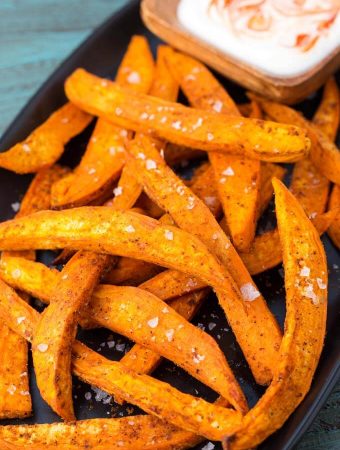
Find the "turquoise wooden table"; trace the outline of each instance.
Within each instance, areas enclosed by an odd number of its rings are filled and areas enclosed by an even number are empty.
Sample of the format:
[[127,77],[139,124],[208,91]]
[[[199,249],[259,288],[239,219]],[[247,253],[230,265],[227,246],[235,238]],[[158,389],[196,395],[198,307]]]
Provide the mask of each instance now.
[[[41,84],[72,50],[80,44],[86,36],[107,17],[124,5],[128,0],[0,0],[0,135],[4,131],[15,116]],[[298,445],[295,450],[331,450],[340,449],[340,419],[339,415],[340,393],[340,382],[323,408],[312,426]]]

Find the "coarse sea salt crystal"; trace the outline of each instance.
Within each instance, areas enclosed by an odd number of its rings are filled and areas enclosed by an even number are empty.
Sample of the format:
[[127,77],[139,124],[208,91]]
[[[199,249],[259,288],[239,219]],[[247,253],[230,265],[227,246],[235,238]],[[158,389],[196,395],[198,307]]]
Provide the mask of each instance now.
[[213,109],[217,112],[221,112],[222,108],[223,108],[223,104],[222,101],[218,100],[216,100],[213,105]]
[[24,316],[19,317],[17,319],[17,323],[20,324],[26,319]]
[[216,447],[215,446],[213,443],[209,442],[203,447],[202,446],[202,450],[212,450]]
[[232,168],[233,167],[228,166],[222,173],[222,175],[230,176],[234,176],[235,174]]
[[247,284],[242,285],[240,289],[242,296],[245,301],[252,301],[259,297],[260,296],[260,292],[250,283],[245,283]]
[[157,168],[157,166],[156,162],[150,159],[149,158],[146,162],[146,169],[149,170],[153,170]]
[[90,168],[88,171],[89,174],[91,175],[95,173],[96,173],[96,169],[94,168]]
[[21,274],[21,270],[17,268],[18,269],[14,269],[12,272],[12,276],[15,280],[16,279],[20,278]]
[[137,157],[138,159],[145,160],[146,158],[145,154],[141,152],[140,151],[137,155]]
[[24,143],[23,145],[22,143],[22,147],[25,152],[29,153],[31,150],[30,146],[28,144]]
[[204,202],[209,206],[213,206],[216,202],[216,197],[212,196],[206,196],[208,197],[204,197]]
[[20,202],[15,202],[11,204],[11,207],[14,212],[18,212],[20,208]]
[[147,323],[150,328],[155,328],[157,327],[159,322],[159,318],[157,317],[153,317],[155,318],[150,319]]
[[205,356],[204,355],[200,355],[196,353],[195,353],[193,357],[193,360],[195,364],[198,364],[205,359]]
[[182,196],[182,194],[183,196],[185,192],[185,188],[184,187],[180,185],[180,186],[177,187],[176,190],[177,193]]
[[211,321],[208,325],[208,329],[211,331],[212,330],[216,327],[216,323],[212,322]]
[[208,133],[207,135],[207,139],[208,141],[212,141],[214,139],[214,135],[212,133]]
[[165,238],[168,240],[173,240],[173,232],[169,230],[165,230]]
[[122,352],[125,350],[125,344],[123,343],[119,344],[116,345],[116,350]]
[[189,196],[188,201],[187,209],[189,209],[190,210],[194,208],[195,204],[194,205],[195,199],[195,198],[191,196]]
[[117,186],[113,191],[113,192],[116,197],[122,195],[123,189],[121,186]]
[[91,392],[86,392],[84,396],[86,400],[90,400],[92,397],[92,396]]
[[37,349],[41,352],[43,353],[47,351],[49,346],[47,346],[49,345],[45,343],[41,343],[37,345]]
[[127,80],[130,84],[136,84],[140,83],[141,79],[141,78],[138,72],[134,71],[128,75]]
[[317,283],[320,289],[325,289],[327,288],[327,284],[323,282],[324,281],[320,278],[316,278]]
[[176,121],[172,123],[172,127],[175,129],[180,130],[181,128],[181,123],[180,121]]
[[171,342],[173,340],[174,330],[175,329],[170,329],[166,331],[165,334],[169,342]]
[[200,116],[197,120],[197,121],[193,126],[192,124],[192,129],[194,130],[202,126],[203,122],[203,120]]
[[131,225],[127,225],[129,226],[125,227],[125,231],[129,233],[131,233],[135,232],[135,228]]
[[119,116],[122,114],[122,109],[118,107],[116,107],[115,112],[116,115]]
[[305,266],[302,268],[301,268],[300,272],[300,276],[304,277],[308,277],[310,274],[310,268]]
[[107,344],[109,348],[113,348],[115,345],[115,341],[107,341]]
[[11,384],[8,388],[7,391],[10,395],[14,395],[14,394],[17,389],[15,385]]
[[69,119],[66,117],[65,117],[61,119],[61,123],[65,124],[69,122]]

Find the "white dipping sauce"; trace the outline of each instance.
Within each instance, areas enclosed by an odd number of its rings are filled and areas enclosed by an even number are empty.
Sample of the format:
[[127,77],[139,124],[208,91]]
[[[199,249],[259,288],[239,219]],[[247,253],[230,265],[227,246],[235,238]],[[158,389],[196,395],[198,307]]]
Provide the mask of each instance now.
[[224,6],[224,0],[219,0],[212,6],[210,0],[180,0],[177,12],[178,18],[183,27],[199,38],[214,46],[232,57],[240,61],[253,66],[269,75],[277,77],[294,77],[302,74],[316,66],[328,55],[340,46],[340,2],[336,0],[305,0],[303,12],[296,4],[295,0],[231,0],[228,6]]

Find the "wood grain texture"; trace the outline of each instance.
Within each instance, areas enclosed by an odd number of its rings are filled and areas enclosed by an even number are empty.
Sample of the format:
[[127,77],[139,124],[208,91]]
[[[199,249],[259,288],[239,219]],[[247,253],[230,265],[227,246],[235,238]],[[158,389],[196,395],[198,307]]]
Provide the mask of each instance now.
[[[51,73],[81,42],[96,27],[107,17],[126,4],[128,0],[0,0],[0,9],[0,135],[28,100]],[[340,448],[339,407],[340,401],[340,382],[315,421],[313,425],[298,445],[295,450],[334,450]]]

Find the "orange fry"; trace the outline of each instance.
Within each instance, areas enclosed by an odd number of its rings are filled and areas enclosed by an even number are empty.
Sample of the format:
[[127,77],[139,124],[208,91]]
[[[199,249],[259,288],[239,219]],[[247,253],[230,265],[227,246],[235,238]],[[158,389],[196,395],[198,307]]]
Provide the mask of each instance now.
[[339,250],[340,248],[340,186],[336,185],[334,185],[330,198],[329,205],[330,212],[333,209],[337,210],[337,212],[336,217],[334,221],[330,226],[328,230],[328,234]]
[[[216,184],[222,204],[229,232],[234,246],[240,251],[248,249],[255,235],[256,222],[257,216],[256,212],[259,194],[260,174],[260,161],[214,152],[210,152],[209,156],[215,175]],[[201,63],[191,57],[169,50],[167,60],[184,93],[194,107],[231,116],[241,116],[237,107],[227,92],[208,69]]]
[[126,450],[156,450],[181,449],[189,448],[198,443],[199,438],[191,433],[175,427],[160,420],[154,416],[146,415],[136,415],[138,416],[109,419],[96,419],[80,420],[74,423],[61,423],[26,425],[9,425],[0,427],[0,440],[4,450],[28,449],[33,450],[56,450],[77,450],[85,448],[93,450],[106,450],[113,447],[121,446]]
[[102,85],[102,79],[91,74],[82,69],[77,69],[67,80],[65,86],[67,96],[77,105],[121,126],[143,132],[148,132],[152,129],[152,135],[177,144],[209,151],[234,152],[251,158],[277,162],[294,162],[307,155],[310,147],[310,141],[306,136],[306,132],[298,127],[253,119],[230,117],[226,117],[217,113],[196,110],[179,104],[166,101],[154,97],[133,93],[109,81],[106,87]]
[[[162,209],[167,210],[179,226],[197,236],[210,250],[230,273],[237,284],[231,289],[227,298],[217,289],[217,294],[234,332],[255,377],[259,382],[268,383],[270,379],[270,361],[275,361],[278,345],[281,339],[279,327],[248,273],[228,239],[208,209],[178,177],[173,173],[147,138],[141,136],[130,143],[128,150],[134,156],[135,172],[148,195],[157,202]],[[237,288],[244,294],[242,299]],[[252,302],[248,301],[250,295]]]
[[[165,420],[179,427],[214,440],[221,440],[223,436],[236,431],[240,425],[242,416],[240,412],[209,403],[203,400],[181,392],[167,384],[146,375],[140,375],[124,366],[118,362],[110,361],[90,349],[78,341],[74,341],[73,348],[72,369],[74,374],[84,381],[101,389],[112,395],[118,394],[126,400],[138,406],[147,412]],[[13,290],[0,280],[0,315],[13,330],[31,342],[39,319],[39,313],[22,300]],[[18,317],[25,317],[25,320],[17,322]]]
[[312,142],[310,154],[310,159],[315,166],[321,173],[323,175],[331,181],[340,184],[340,153],[338,149],[322,130],[317,127],[317,125],[311,123],[298,112],[287,106],[256,97],[264,111],[273,119],[284,123],[297,125],[306,129]]
[[[99,197],[118,177],[125,163],[125,153],[124,148],[127,131],[108,122],[103,119],[98,119],[97,123],[81,161],[71,176],[55,185],[53,194],[53,208],[61,208],[79,206],[90,203],[94,199]],[[133,36],[119,68],[116,78],[117,83],[137,91],[147,93],[152,83],[154,74],[154,67],[153,58],[147,41],[144,36]]]
[[45,401],[51,406],[53,410],[65,420],[70,421],[75,420],[72,399],[71,350],[77,331],[77,315],[79,311],[89,299],[91,293],[98,281],[102,271],[107,262],[107,256],[88,252],[77,252],[66,265],[60,274],[53,291],[49,306],[44,311],[36,327],[32,347],[33,360],[38,387],[41,394]]
[[336,137],[339,125],[340,115],[340,105],[339,90],[335,78],[331,77],[325,85],[323,92],[323,97],[320,105],[318,109],[313,118],[313,123],[332,141],[334,141]]
[[[251,274],[254,275],[261,273],[276,266],[282,262],[282,253],[278,229],[277,228],[256,237],[249,252],[245,253],[239,253],[244,263]],[[333,223],[335,223],[337,211],[333,209],[326,213],[321,214],[312,219],[313,224],[320,235],[322,235],[325,231],[329,230]]]
[[15,145],[10,149],[0,154],[0,167],[22,174],[37,172],[42,169],[51,166],[57,161],[64,151],[64,145],[73,137],[80,133],[89,124],[92,119],[90,115],[82,111],[72,104],[67,103],[51,115],[44,123],[34,130],[31,133],[25,140]]
[[260,182],[259,196],[258,207],[258,217],[260,217],[267,207],[273,195],[273,191],[272,180],[274,177],[282,181],[287,170],[282,167],[276,164],[268,163],[261,163]]
[[282,249],[285,274],[286,302],[287,312],[285,322],[285,330],[280,350],[280,358],[277,366],[273,367],[274,375],[272,383],[259,401],[242,420],[242,426],[231,439],[231,449],[235,450],[248,449],[257,445],[283,425],[283,424],[304,398],[308,391],[322,350],[325,333],[327,306],[327,265],[325,253],[317,232],[306,215],[298,201],[280,181],[274,179],[273,183],[276,196],[276,211]]
[[[26,342],[23,338],[12,331],[5,323],[1,323],[0,330],[0,418],[13,418],[24,417],[31,414],[32,404],[29,390],[28,367],[28,350]],[[34,178],[25,194],[16,217],[21,217],[33,212],[49,208],[50,204],[50,191],[52,183],[66,173],[65,169],[55,165],[54,167],[40,171]],[[1,262],[6,261],[8,257],[17,256],[34,260],[35,256],[35,251],[29,251],[25,252],[3,252],[1,256]]]
[[[177,83],[170,73],[165,62],[165,56],[167,49],[166,45],[158,47],[156,68],[155,73],[155,79],[150,91],[150,95],[166,100],[172,101],[176,101],[178,93],[178,85]],[[128,162],[123,169],[122,174],[115,192],[116,194],[112,203],[115,209],[123,210],[132,208],[142,192],[142,187],[135,178],[130,166]],[[162,147],[164,143],[160,142],[155,142],[155,145]]]

